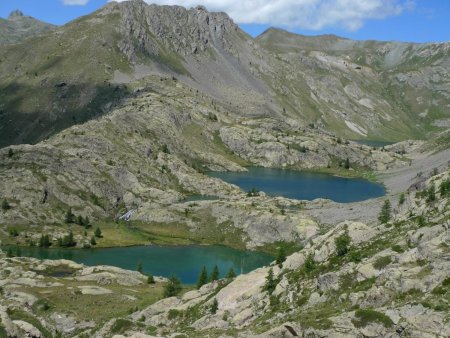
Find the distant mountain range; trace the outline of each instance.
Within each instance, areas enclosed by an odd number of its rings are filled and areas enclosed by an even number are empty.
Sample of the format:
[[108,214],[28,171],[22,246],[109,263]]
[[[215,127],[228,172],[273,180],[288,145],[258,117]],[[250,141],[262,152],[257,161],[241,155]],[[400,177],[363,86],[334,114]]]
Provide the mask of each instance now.
[[2,41],[18,41],[28,35],[40,34],[24,42],[2,48],[0,55],[0,118],[2,122],[0,145],[37,141],[64,128],[107,112],[111,105],[128,96],[134,80],[156,73],[175,77],[222,102],[227,103],[244,116],[268,116],[282,119],[291,118],[305,124],[313,124],[344,137],[399,140],[414,137],[423,137],[449,123],[450,107],[449,43],[421,44],[367,41],[354,41],[333,36],[306,37],[271,28],[254,40],[244,32],[224,13],[210,13],[203,6],[187,10],[183,7],[147,5],[143,0],[119,3],[111,3],[90,15],[80,18],[61,27],[47,25],[16,12],[2,24],[17,28],[9,30],[3,28]]
[[55,26],[38,20],[32,17],[26,16],[20,11],[16,10],[11,13],[7,19],[0,18],[0,46],[8,45],[20,42],[27,38],[43,33],[55,28]]

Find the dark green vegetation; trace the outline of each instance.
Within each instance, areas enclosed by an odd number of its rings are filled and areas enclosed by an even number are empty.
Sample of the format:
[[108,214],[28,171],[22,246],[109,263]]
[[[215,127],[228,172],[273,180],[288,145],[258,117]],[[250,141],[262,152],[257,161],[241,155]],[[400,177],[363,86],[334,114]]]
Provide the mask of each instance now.
[[354,318],[353,323],[356,327],[361,328],[359,327],[364,327],[369,324],[374,322],[379,323],[385,326],[386,327],[391,327],[393,324],[392,320],[387,316],[383,313],[381,313],[372,309],[358,309],[355,313],[355,320]]
[[164,297],[171,297],[175,296],[179,294],[182,288],[180,280],[175,276],[173,274],[169,279],[169,280],[165,287],[164,288],[164,294],[163,292]]
[[385,200],[380,213],[378,219],[381,223],[388,223],[391,218],[391,204],[389,200]]

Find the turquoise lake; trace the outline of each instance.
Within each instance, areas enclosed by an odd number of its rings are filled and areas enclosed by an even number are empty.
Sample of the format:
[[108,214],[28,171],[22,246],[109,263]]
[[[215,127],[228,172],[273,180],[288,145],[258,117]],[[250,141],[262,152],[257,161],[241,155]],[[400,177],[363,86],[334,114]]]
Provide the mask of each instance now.
[[210,274],[215,264],[219,267],[221,278],[225,275],[232,266],[236,274],[245,273],[270,263],[274,259],[270,255],[258,252],[242,251],[220,246],[137,246],[135,247],[90,249],[47,249],[35,247],[21,247],[21,255],[43,259],[67,259],[90,266],[99,265],[109,265],[131,270],[136,270],[138,264],[142,263],[144,273],[150,273],[156,276],[170,277],[173,273],[185,284],[195,284],[203,264]]
[[289,170],[258,167],[250,167],[247,172],[207,172],[209,176],[218,178],[238,186],[246,192],[254,188],[271,196],[281,196],[293,199],[304,200],[312,200],[318,198],[325,198],[342,203],[356,202],[378,197],[385,195],[385,190],[384,186],[364,179],[354,178],[346,178],[323,174]]

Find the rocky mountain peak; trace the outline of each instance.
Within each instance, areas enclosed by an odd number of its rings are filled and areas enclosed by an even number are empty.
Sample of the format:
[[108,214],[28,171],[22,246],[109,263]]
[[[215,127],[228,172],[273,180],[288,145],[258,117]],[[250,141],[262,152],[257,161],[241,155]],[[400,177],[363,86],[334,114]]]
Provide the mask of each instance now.
[[[121,23],[118,29],[124,38],[120,45],[121,50],[126,54],[131,61],[136,61],[139,54],[160,55],[164,50],[174,52],[184,56],[203,53],[211,45],[230,51],[232,44],[231,37],[239,28],[226,13],[209,12],[205,7],[199,6],[189,9],[179,6],[169,6],[149,5],[141,0],[116,4],[116,9],[121,15]],[[157,43],[156,39],[164,44]]]
[[11,12],[8,18],[8,19],[12,19],[22,17],[24,16],[23,12],[19,10],[15,10]]

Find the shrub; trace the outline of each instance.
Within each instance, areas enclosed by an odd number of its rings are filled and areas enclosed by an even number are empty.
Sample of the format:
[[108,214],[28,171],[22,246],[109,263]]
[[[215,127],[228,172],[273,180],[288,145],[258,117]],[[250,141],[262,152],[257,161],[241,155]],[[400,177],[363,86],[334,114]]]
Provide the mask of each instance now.
[[390,248],[394,251],[398,253],[403,253],[404,251],[404,250],[401,245],[395,244],[397,245],[394,245]]
[[17,229],[13,228],[11,228],[10,230],[9,228],[9,232],[8,230],[10,236],[12,237],[16,237],[19,236],[19,233]]
[[172,275],[169,279],[168,283],[165,285],[164,290],[164,297],[172,297],[178,294],[181,290],[181,283],[179,279],[174,275]]
[[5,198],[2,202],[2,205],[1,206],[3,211],[7,211],[7,210],[11,209],[11,207],[7,200]]
[[351,250],[348,255],[349,261],[356,263],[357,263],[361,262],[362,258],[362,256],[361,252],[356,250]]
[[440,193],[442,197],[450,193],[450,179],[448,179],[446,180],[441,182],[440,187]]
[[170,309],[168,312],[168,319],[171,320],[172,320],[180,316],[182,313],[181,311],[174,309]]
[[343,234],[335,239],[336,251],[337,255],[339,256],[343,256],[348,253],[350,242],[351,244],[351,239],[349,235],[348,236],[348,231],[345,231],[344,234]]
[[133,323],[131,321],[124,319],[120,319],[117,319],[111,327],[111,332],[115,334],[118,334],[123,333],[133,327]]
[[312,254],[308,255],[305,261],[304,266],[305,271],[309,273],[310,272],[314,271],[316,267],[316,263],[315,262]]
[[392,327],[393,323],[391,319],[383,313],[376,311],[372,309],[359,309],[355,311],[355,319],[352,321],[355,326],[359,328],[367,326],[370,323],[376,322],[383,325],[387,328]]
[[417,217],[418,226],[421,227],[423,227],[427,225],[426,219],[424,215],[421,215]]
[[254,186],[252,189],[247,192],[247,196],[250,197],[254,197],[259,196],[259,192]]
[[427,197],[426,201],[429,203],[434,202],[436,199],[435,188],[435,184],[433,183],[427,191]]
[[161,150],[163,153],[170,154],[170,151],[167,145],[168,144],[164,144],[161,146]]
[[147,283],[150,284],[155,284],[155,280],[152,274],[149,274],[147,278]]
[[377,258],[375,262],[373,263],[373,267],[377,269],[377,270],[381,270],[382,269],[388,265],[392,262],[391,256],[384,256]]

